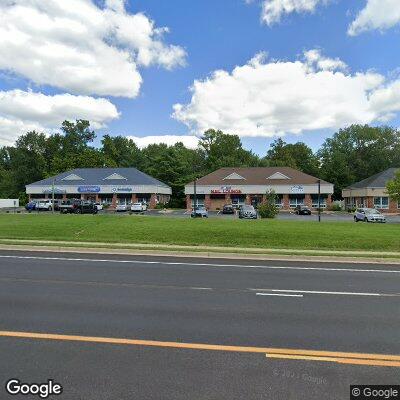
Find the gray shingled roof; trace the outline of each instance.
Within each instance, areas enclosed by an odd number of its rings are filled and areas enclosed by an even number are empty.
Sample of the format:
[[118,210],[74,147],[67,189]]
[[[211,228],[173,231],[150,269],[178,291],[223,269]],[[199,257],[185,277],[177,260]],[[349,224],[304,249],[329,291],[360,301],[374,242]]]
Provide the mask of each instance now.
[[[142,172],[135,168],[78,168],[60,174],[56,176],[52,177],[27,185],[27,187],[31,186],[43,186],[52,185],[53,179],[55,179],[58,186],[63,185],[95,185],[99,186],[104,185],[154,185],[169,188],[169,186],[154,178]],[[118,179],[104,179],[113,174],[117,174],[122,176],[127,179],[122,180]],[[66,177],[73,174],[83,178],[78,180],[62,180]]]
[[374,175],[359,182],[353,184],[345,189],[351,189],[372,188],[385,188],[388,181],[393,179],[395,177],[395,173],[400,169],[398,168],[389,168],[389,169]]

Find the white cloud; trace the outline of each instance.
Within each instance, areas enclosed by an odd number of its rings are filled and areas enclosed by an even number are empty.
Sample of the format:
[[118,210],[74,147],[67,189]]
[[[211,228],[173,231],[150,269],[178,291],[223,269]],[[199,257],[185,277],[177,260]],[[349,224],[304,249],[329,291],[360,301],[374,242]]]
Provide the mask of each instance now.
[[266,61],[260,54],[243,66],[237,66],[231,73],[223,70],[216,71],[205,80],[196,80],[191,88],[192,96],[190,103],[185,105],[179,104],[174,105],[174,118],[184,123],[194,132],[198,134],[210,128],[214,128],[243,136],[261,136],[270,137],[287,133],[298,134],[308,130],[333,129],[356,123],[370,123],[374,121],[391,118],[395,112],[400,111],[400,80],[390,81],[381,75],[370,71],[355,73],[348,72],[345,63],[338,59],[330,59],[322,56],[318,49],[305,53],[304,59],[295,61]]
[[186,147],[194,149],[198,146],[199,138],[195,136],[175,135],[161,135],[159,136],[144,136],[146,137],[128,136],[135,142],[139,148],[144,148],[151,144],[159,144],[163,143],[169,145],[167,146],[172,146],[177,143],[182,142]]
[[185,63],[185,52],[181,47],[164,44],[163,34],[168,32],[168,28],[156,28],[154,22],[142,13],[130,14],[126,11],[123,0],[106,0],[103,9],[96,6],[92,0],[0,0],[0,70],[8,71],[23,76],[40,85],[44,84],[63,89],[75,94],[120,96],[132,98],[138,95],[142,81],[138,68],[142,66],[158,65],[170,69]]
[[31,130],[35,130],[48,132],[59,128],[61,124],[64,120],[86,119],[90,121],[93,128],[97,129],[103,127],[106,123],[119,117],[119,113],[114,105],[106,99],[64,94],[50,96],[40,93],[21,91],[23,90],[14,90],[10,91],[0,91],[0,145],[13,144],[18,136]]
[[262,21],[271,26],[275,23],[280,22],[282,18],[285,14],[298,13],[311,13],[315,11],[316,7],[320,4],[326,4],[329,0],[263,0]]
[[384,30],[392,27],[400,23],[400,0],[367,0],[367,3],[365,7],[351,24],[348,31],[349,35],[357,35],[365,31],[374,30]]

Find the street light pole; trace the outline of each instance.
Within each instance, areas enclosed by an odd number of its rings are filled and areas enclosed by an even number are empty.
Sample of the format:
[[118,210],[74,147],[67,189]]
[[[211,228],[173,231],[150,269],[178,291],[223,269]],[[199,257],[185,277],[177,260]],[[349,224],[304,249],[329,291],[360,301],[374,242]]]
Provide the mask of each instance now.
[[52,212],[54,215],[55,209],[54,211],[55,207],[55,178],[53,178],[52,185]]
[[319,178],[318,183],[318,221],[321,222],[321,181]]
[[196,214],[197,206],[197,176],[194,181],[194,211]]

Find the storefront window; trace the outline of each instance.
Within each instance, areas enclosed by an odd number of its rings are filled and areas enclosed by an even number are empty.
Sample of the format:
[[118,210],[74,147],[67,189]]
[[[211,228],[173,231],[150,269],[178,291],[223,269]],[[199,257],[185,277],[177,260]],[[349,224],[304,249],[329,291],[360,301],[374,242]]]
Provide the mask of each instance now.
[[150,202],[151,196],[143,195],[137,195],[137,202],[143,203],[150,204]]
[[280,208],[284,207],[283,206],[283,196],[281,195],[276,195],[275,200],[275,205]]
[[[202,206],[206,205],[205,204],[205,196],[203,195],[197,195],[197,201],[196,203],[197,207]],[[194,200],[194,196],[191,196],[191,200],[192,206],[193,208],[195,205]]]
[[289,200],[289,204],[291,208],[294,208],[299,205],[304,205],[305,199],[305,195],[303,194],[299,194],[297,195],[290,195]]
[[237,206],[244,205],[245,203],[245,196],[231,196],[232,205]]
[[389,207],[389,198],[387,197],[374,197],[374,207],[380,209],[388,209]]
[[[320,198],[320,208],[326,208],[327,204],[327,199],[326,195],[321,195]],[[319,205],[318,200],[318,195],[312,195],[312,207],[314,208],[318,208]]]

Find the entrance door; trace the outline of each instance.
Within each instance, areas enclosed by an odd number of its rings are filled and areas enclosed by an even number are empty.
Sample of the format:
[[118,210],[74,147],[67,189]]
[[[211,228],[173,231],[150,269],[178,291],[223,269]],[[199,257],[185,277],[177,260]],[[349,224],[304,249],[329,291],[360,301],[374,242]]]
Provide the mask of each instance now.
[[258,196],[258,195],[256,196],[251,196],[251,206],[252,204],[254,208],[257,208],[260,203],[261,205],[262,201],[262,196]]

